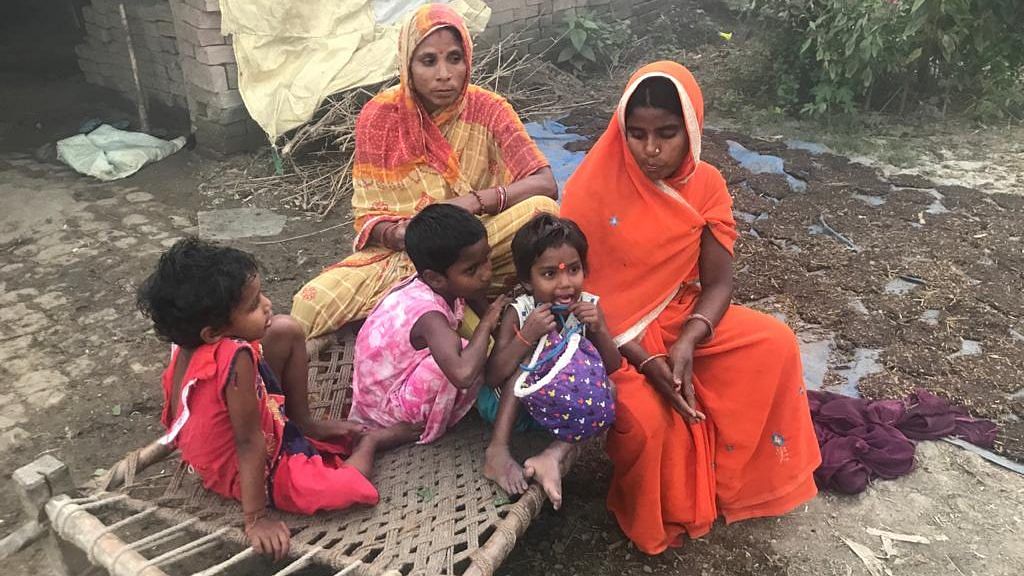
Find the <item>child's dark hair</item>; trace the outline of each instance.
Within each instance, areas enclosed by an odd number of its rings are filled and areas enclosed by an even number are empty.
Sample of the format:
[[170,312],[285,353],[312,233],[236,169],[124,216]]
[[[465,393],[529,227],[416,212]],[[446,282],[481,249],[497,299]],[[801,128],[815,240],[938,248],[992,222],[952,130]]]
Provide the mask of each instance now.
[[531,267],[546,249],[567,245],[574,247],[579,255],[585,271],[587,270],[588,241],[576,223],[571,220],[558,217],[545,213],[536,216],[516,232],[511,244],[511,248],[517,276],[521,282],[529,282]]
[[258,274],[259,266],[252,254],[192,237],[187,237],[178,241],[160,257],[156,270],[145,280],[138,290],[136,303],[139,310],[153,321],[155,331],[161,338],[185,348],[194,348],[204,343],[199,333],[206,326],[218,329],[228,324],[232,312],[240,303],[245,285]]
[[683,112],[677,88],[671,80],[662,76],[652,76],[642,81],[628,101],[626,107],[626,118],[628,119],[635,109],[641,107],[648,107],[661,109],[683,118]]
[[486,237],[487,232],[480,220],[466,210],[451,204],[440,203],[427,206],[412,218],[408,225],[405,236],[406,252],[419,274],[429,270],[444,274],[459,259],[461,251]]

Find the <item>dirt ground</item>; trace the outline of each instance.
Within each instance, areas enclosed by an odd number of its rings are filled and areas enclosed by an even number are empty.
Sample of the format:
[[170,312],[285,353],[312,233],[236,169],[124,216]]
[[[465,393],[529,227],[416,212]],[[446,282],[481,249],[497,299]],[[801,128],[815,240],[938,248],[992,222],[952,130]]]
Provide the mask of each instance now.
[[[836,155],[788,148],[782,141],[802,133],[755,139],[734,120],[711,115],[709,123],[733,129],[707,131],[704,159],[719,167],[729,182],[742,235],[737,255],[737,300],[785,317],[809,349],[821,343],[827,352],[819,375],[826,386],[841,387],[872,353],[878,369],[866,369],[859,389],[867,397],[898,397],[918,386],[934,390],[1001,424],[997,451],[1024,461],[1024,300],[1024,195],[1006,182],[1024,182],[1019,144],[977,133],[941,141],[950,158],[971,159],[942,173],[926,162],[883,170]],[[266,158],[259,155],[213,160],[185,150],[120,182],[104,184],[78,175],[36,153],[39,146],[72,133],[84,117],[128,117],[130,110],[108,92],[88,87],[73,75],[41,79],[22,73],[0,78],[0,196],[6,208],[0,216],[0,379],[0,471],[0,537],[22,522],[8,473],[46,452],[68,463],[80,482],[157,435],[160,404],[158,381],[168,351],[134,309],[134,291],[161,251],[180,236],[197,231],[198,211],[239,206],[269,207],[289,218],[277,237],[235,240],[233,244],[256,253],[265,268],[265,286],[278,312],[288,311],[291,295],[306,279],[347,252],[352,233],[347,226],[293,241],[285,239],[322,230],[348,219],[341,208],[322,221],[280,206],[276,196],[234,185],[249,174],[266,172]],[[920,443],[916,471],[901,480],[877,483],[857,498],[825,494],[786,517],[718,527],[707,537],[651,559],[630,546],[604,509],[609,464],[598,449],[587,453],[566,483],[567,507],[557,514],[546,508],[499,572],[503,574],[869,574],[843,538],[870,547],[893,575],[1013,575],[1024,572],[1024,479],[947,443]],[[607,81],[587,83],[588,94],[601,102],[568,118],[587,137],[602,131],[624,78],[620,71]],[[807,183],[805,191],[792,191],[784,175],[749,173],[727,153],[730,140],[757,152],[781,157],[789,174]],[[4,571],[11,574],[47,573],[39,546],[33,546],[9,560]],[[895,543],[889,550],[867,528],[927,537],[929,544]],[[708,24],[695,48],[714,39]],[[977,152],[988,147],[1000,153],[989,158]],[[959,178],[954,186],[942,174]]]

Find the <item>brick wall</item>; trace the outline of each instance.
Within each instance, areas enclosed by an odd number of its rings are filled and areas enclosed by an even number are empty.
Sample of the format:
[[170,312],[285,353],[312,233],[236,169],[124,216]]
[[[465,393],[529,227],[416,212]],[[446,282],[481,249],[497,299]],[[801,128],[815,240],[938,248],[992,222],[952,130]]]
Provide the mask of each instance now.
[[[165,0],[144,0],[137,2],[125,2],[142,89],[148,99],[170,107],[187,108],[187,103],[182,71],[178,57],[178,47],[170,7]],[[80,67],[88,82],[114,89],[135,100],[135,90],[124,31],[117,2],[113,0],[93,0],[91,6],[84,7],[82,11],[86,34],[85,42],[76,47]]]
[[[222,35],[218,0],[125,0],[144,92],[164,104],[188,110],[199,146],[223,153],[230,153],[253,148],[265,143],[265,134],[249,116],[238,91],[238,73],[230,38]],[[533,53],[545,51],[563,31],[566,16],[584,9],[632,20],[635,25],[643,25],[656,19],[669,0],[485,0],[492,8],[492,20],[476,42],[486,44],[519,31]],[[92,0],[92,5],[83,9],[87,38],[78,48],[79,63],[89,82],[113,88],[134,99],[134,86],[116,0]]]
[[267,142],[265,133],[249,116],[238,89],[238,71],[230,38],[221,34],[221,18],[218,0],[169,0],[178,46],[180,63],[185,80],[189,112],[198,145],[224,153],[232,153],[256,147]]
[[583,10],[606,15],[621,19],[633,18],[640,13],[652,15],[650,21],[657,17],[659,4],[662,7],[672,0],[644,0],[639,2],[628,0],[486,0],[492,9],[492,16],[487,28],[476,40],[481,44],[488,44],[517,32],[520,39],[526,42],[530,51],[536,54],[549,49],[564,31],[566,18]]

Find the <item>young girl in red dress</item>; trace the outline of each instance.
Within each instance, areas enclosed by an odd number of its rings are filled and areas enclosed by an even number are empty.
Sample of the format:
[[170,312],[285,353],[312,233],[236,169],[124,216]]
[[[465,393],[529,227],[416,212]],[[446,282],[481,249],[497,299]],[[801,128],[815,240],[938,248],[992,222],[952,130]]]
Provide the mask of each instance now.
[[266,518],[267,507],[300,514],[343,509],[356,504],[375,505],[380,497],[369,480],[377,451],[415,440],[419,431],[407,424],[372,431],[348,421],[312,421],[307,400],[307,358],[302,328],[287,315],[272,316],[271,301],[263,294],[257,261],[248,253],[187,237],[170,248],[138,291],[138,307],[153,321],[156,334],[173,344],[171,361],[163,376],[164,407],[161,420],[167,431],[161,442],[176,446],[210,491],[241,501],[246,533],[255,551],[280,559],[288,553],[289,532],[284,523]]

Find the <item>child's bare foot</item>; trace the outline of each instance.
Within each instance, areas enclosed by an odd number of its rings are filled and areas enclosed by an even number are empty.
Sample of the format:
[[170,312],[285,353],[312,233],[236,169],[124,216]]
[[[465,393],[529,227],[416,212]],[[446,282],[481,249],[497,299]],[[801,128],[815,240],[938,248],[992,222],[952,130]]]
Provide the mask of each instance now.
[[495,482],[510,495],[520,495],[524,493],[528,486],[523,468],[512,456],[507,447],[490,447],[486,449],[483,473],[486,478]]
[[370,430],[363,435],[360,444],[371,443],[375,450],[387,450],[405,444],[417,441],[423,432],[424,428],[424,424],[414,424],[406,422],[401,422],[388,427]]
[[326,421],[321,421],[311,424],[306,432],[312,438],[322,440],[343,437],[348,437],[353,440],[357,440],[370,431],[369,427],[363,424],[349,420],[330,420]]
[[575,450],[575,446],[562,442],[557,441],[539,454],[526,460],[524,464],[524,474],[526,478],[536,480],[542,487],[555,510],[560,509],[562,502],[561,482],[563,474],[571,463],[571,456]]
[[389,427],[369,430],[358,440],[352,453],[346,461],[347,464],[357,469],[367,478],[372,477],[374,461],[378,452],[394,448],[398,446],[416,441],[423,432],[424,426],[402,422]]

